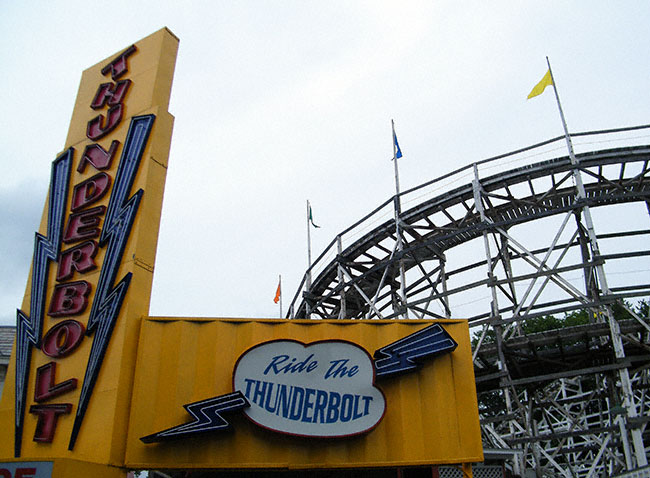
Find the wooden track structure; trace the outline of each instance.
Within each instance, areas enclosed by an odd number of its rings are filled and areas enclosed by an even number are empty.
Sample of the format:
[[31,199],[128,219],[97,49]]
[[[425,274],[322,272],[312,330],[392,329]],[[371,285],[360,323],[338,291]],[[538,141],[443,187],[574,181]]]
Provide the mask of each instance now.
[[[608,476],[645,466],[650,448],[650,374],[650,320],[628,309],[629,320],[614,321],[613,307],[650,297],[650,146],[639,143],[638,133],[647,134],[650,125],[571,135],[574,141],[589,140],[572,162],[569,156],[557,156],[559,137],[508,154],[476,162],[393,197],[338,235],[307,271],[289,309],[288,318],[355,319],[467,318],[475,338],[473,351],[485,448],[514,450],[513,470],[519,475],[532,468],[538,476]],[[581,310],[588,310],[592,324],[528,334],[526,325],[543,316],[567,314]],[[594,141],[623,141],[625,146],[584,152]],[[549,157],[530,164],[530,158]]]

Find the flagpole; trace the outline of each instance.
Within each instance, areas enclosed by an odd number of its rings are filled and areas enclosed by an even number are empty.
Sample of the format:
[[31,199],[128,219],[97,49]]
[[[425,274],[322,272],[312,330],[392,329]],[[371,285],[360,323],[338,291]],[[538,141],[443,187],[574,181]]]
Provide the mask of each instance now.
[[280,291],[279,300],[280,314],[280,318],[283,318],[282,296],[281,277],[281,273],[279,276],[279,286],[278,286]]
[[549,71],[551,78],[552,85],[555,93],[556,100],[560,115],[565,135],[565,139],[568,147],[569,154],[572,164],[578,164],[575,156],[571,139],[568,129],[566,120],[564,115],[555,81],[548,56],[546,58]]
[[[308,265],[306,281],[306,288],[308,293],[311,292],[311,284],[312,280],[311,269],[312,264],[311,255],[311,246],[310,223],[310,203],[307,198],[306,204],[307,208],[306,212],[307,222],[306,220],[307,232],[307,243],[308,261]],[[311,318],[311,312],[310,307],[308,301],[305,301],[306,307],[306,318]]]
[[[399,224],[401,212],[401,204],[397,155],[397,142],[393,119],[391,119],[392,132],[393,136],[393,157],[395,177],[396,194],[394,203],[395,213],[395,224],[397,243],[397,249],[400,253],[403,249],[403,244]],[[406,319],[406,310],[405,306],[406,300],[404,263],[402,258],[400,257],[399,263],[400,267],[400,293],[403,310],[401,316]]]
[[308,270],[307,287],[310,288],[311,286],[311,268],[312,264],[311,255],[311,247],[310,224],[310,203],[308,199],[307,201],[307,241],[308,263]]
[[[573,147],[554,78],[548,55],[546,59],[557,103],[563,126],[571,163],[574,167],[573,174],[578,192],[578,199],[583,200],[587,197],[580,171],[577,167],[579,163],[574,153]],[[619,370],[619,377],[622,386],[623,404],[626,409],[627,418],[633,420],[638,416],[628,370],[624,368]],[[619,325],[615,320],[609,307],[607,307],[606,312],[612,337],[612,343],[616,358],[621,359],[625,358],[625,354]],[[600,252],[589,205],[585,205],[582,210],[586,225],[587,233],[592,250],[592,256],[595,260],[600,258]],[[637,427],[630,430],[632,438],[637,466],[644,466],[648,463],[641,433]],[[602,294],[607,296],[611,294],[605,274],[602,261],[595,266],[600,283]],[[624,426],[621,422],[623,442],[628,470],[632,467],[628,441]]]
[[[546,58],[551,80],[557,103],[564,131],[570,159],[572,165],[577,166],[578,161],[574,153],[572,142],[568,129],[566,121],[561,104],[557,87],[553,75],[548,56]],[[584,213],[588,235],[592,244],[596,249],[594,250],[599,254],[597,246],[597,240],[589,207],[586,207]],[[582,199],[586,199],[586,193],[580,171],[574,168],[574,178],[576,182],[576,186],[578,191],[578,196]],[[601,282],[604,282],[603,287],[604,292],[609,293],[603,270],[601,273]],[[599,269],[601,266],[597,266]]]
[[392,130],[393,136],[393,150],[394,154],[393,156],[394,168],[396,191],[396,196],[397,200],[396,205],[396,212],[401,213],[400,199],[399,195],[400,193],[399,178],[397,160],[397,146],[395,140],[396,137],[394,125],[394,120],[391,119]]

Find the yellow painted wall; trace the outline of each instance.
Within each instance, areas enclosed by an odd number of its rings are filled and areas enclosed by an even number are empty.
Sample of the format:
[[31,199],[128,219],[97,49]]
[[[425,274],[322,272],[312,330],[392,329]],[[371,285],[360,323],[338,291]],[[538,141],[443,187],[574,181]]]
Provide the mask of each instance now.
[[148,318],[143,324],[139,347],[127,449],[127,465],[134,468],[296,468],[458,463],[482,461],[482,449],[468,327],[465,321],[440,321],[459,345],[455,351],[428,361],[417,371],[377,382],[386,396],[387,412],[377,427],[364,435],[347,438],[328,439],[292,437],[260,428],[240,413],[232,414],[233,431],[212,433],[163,443],[143,444],[139,438],[190,421],[190,417],[182,405],[232,392],[232,371],[237,358],[252,346],[273,339],[293,339],[306,343],[328,339],[342,339],[359,344],[372,355],[375,350],[430,325],[433,321],[311,321]]

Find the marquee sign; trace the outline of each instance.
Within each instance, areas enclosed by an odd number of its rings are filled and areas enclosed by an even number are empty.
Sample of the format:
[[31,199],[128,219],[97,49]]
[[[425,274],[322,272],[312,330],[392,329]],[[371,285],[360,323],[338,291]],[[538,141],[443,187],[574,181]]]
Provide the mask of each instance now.
[[[74,352],[87,334],[93,337],[68,448],[73,449],[120,309],[131,280],[131,272],[118,279],[118,270],[143,193],[141,189],[129,196],[155,117],[151,115],[132,117],[114,178],[109,173],[120,141],[114,138],[108,151],[96,141],[112,132],[122,122],[126,94],[133,81],[124,77],[128,72],[128,58],[137,50],[133,44],[110,62],[100,71],[114,81],[100,84],[89,107],[99,113],[88,121],[86,135],[92,142],[86,146],[78,162],[77,172],[90,172],[91,176],[73,185],[69,214],[65,210],[75,150],[71,147],[53,163],[50,191],[47,237],[36,233],[31,290],[30,313],[17,310],[16,405],[15,456],[20,456],[27,397],[29,367],[34,349],[39,349],[50,358],[62,358]],[[50,361],[36,369],[34,403],[28,412],[38,417],[33,441],[51,444],[56,432],[59,416],[71,413],[73,404],[50,402],[77,388],[78,378],[55,384],[56,362]],[[85,313],[94,287],[84,277],[99,267],[95,259],[100,248],[105,248],[104,256],[86,325],[73,318]],[[46,310],[50,262],[57,262],[56,282],[49,298],[49,306]],[[55,319],[68,319],[54,325],[42,336],[44,313]],[[99,202],[108,192],[112,182],[107,208]]]
[[109,462],[116,450],[110,440],[104,448],[97,447],[92,440],[80,440],[81,435],[93,436],[86,428],[100,427],[108,435],[127,429],[128,412],[121,403],[120,394],[129,393],[133,372],[120,364],[134,354],[127,345],[137,338],[140,317],[147,313],[172,120],[167,110],[178,41],[168,30],[163,29],[83,72],[64,152],[53,161],[47,206],[40,228],[35,237],[31,276],[22,306],[17,310],[15,350],[5,386],[0,411],[3,424],[11,413],[12,418],[0,433],[0,456],[7,456],[11,446],[13,458],[68,456],[80,446],[82,455],[96,462]]
[[[15,455],[20,456],[29,367],[34,347],[51,359],[64,357],[74,352],[88,334],[94,333],[68,448],[73,449],[119,312],[133,274],[128,273],[115,284],[120,263],[143,192],[139,190],[128,198],[155,116],[132,117],[107,208],[96,204],[107,192],[112,179],[106,172],[100,172],[74,186],[70,213],[64,227],[64,206],[68,187],[68,173],[75,152],[72,148],[55,161],[51,188],[50,211],[47,237],[37,234],[35,242],[31,298],[32,314],[17,310],[16,404]],[[37,415],[37,425],[33,438],[35,442],[51,443],[55,434],[59,416],[71,413],[71,403],[46,403],[77,388],[78,378],[55,384],[56,362],[51,360],[36,370],[34,401],[38,403],[30,406],[29,413]],[[87,161],[97,170],[108,168],[113,157],[96,143],[87,146],[77,169],[84,170]],[[54,325],[42,336],[44,306],[46,299],[48,269],[52,259],[58,262],[55,286],[51,294],[47,313],[51,318],[68,318]],[[86,326],[72,317],[77,317],[86,311],[93,286],[82,277],[98,267],[94,259],[100,246],[106,249]],[[122,114],[109,114],[109,120],[103,128],[100,114],[88,123],[88,137],[104,136],[117,125]],[[103,163],[94,163],[91,151],[99,151]],[[106,86],[102,84],[97,94],[106,98]],[[125,65],[125,57],[123,53],[116,60]],[[121,112],[122,103],[110,108]],[[69,281],[74,272],[80,280]],[[99,225],[103,215],[104,227],[100,230]]]
[[126,460],[133,468],[182,468],[253,469],[387,467],[421,464],[444,464],[482,461],[482,453],[468,324],[461,320],[417,320],[393,321],[214,319],[148,317],[143,321],[137,361]]
[[374,372],[372,359],[364,349],[352,343],[338,340],[321,342],[305,345],[295,341],[279,340],[263,343],[249,350],[239,358],[234,370],[233,389],[242,391],[251,405],[243,411],[253,422],[268,429],[289,434],[310,437],[337,437],[350,436],[370,431],[383,417],[386,405],[383,393],[374,384]]
[[324,340],[306,344],[296,340],[279,339],[261,343],[248,349],[238,358],[233,370],[233,393],[183,405],[193,418],[191,422],[140,438],[143,443],[158,442],[211,431],[230,430],[230,423],[224,418],[225,414],[241,410],[254,424],[272,431],[303,437],[338,438],[358,435],[372,430],[382,419],[386,410],[386,400],[381,389],[375,385],[375,379],[398,375],[416,370],[423,360],[454,351],[458,345],[441,324],[435,323],[377,350],[372,358],[364,348],[352,342],[341,340]]

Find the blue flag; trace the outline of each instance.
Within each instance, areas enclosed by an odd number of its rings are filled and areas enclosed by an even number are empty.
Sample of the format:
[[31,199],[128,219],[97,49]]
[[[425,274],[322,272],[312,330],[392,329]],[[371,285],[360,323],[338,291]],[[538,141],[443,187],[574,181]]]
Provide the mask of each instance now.
[[402,157],[402,153],[399,145],[398,142],[394,128],[393,130],[394,149],[395,151],[395,158],[400,158]]

